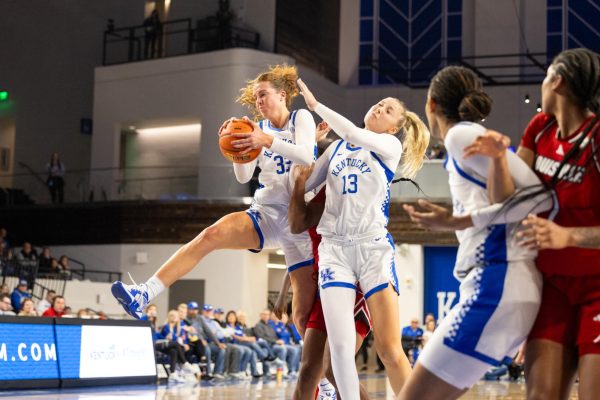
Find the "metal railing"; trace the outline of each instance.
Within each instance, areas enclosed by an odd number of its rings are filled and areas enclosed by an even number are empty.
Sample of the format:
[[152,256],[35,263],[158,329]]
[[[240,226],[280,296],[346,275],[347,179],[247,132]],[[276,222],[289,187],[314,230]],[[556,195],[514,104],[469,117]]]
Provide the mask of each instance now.
[[102,61],[103,65],[110,65],[147,60],[157,58],[170,57],[236,47],[258,48],[261,34],[241,27],[219,24],[215,17],[197,21],[195,28],[191,18],[164,21],[155,36],[147,36],[144,25],[140,25],[106,30],[103,36],[103,44]]

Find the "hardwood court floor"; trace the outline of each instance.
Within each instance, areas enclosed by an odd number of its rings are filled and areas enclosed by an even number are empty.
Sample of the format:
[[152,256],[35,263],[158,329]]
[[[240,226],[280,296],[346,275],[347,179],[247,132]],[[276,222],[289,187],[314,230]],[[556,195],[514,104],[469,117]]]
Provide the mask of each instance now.
[[[214,384],[204,382],[200,385],[182,384],[174,386],[160,385],[138,386],[120,386],[78,389],[21,391],[0,391],[0,398],[75,400],[206,400],[276,400],[291,399],[295,381],[285,381],[278,383],[272,380],[263,381],[225,382]],[[469,400],[520,400],[525,399],[525,385],[521,382],[511,382],[503,380],[495,382],[480,381],[460,399]],[[378,374],[361,375],[361,380],[366,386],[372,399],[393,399],[393,394],[383,375]],[[569,400],[578,399],[575,388]]]

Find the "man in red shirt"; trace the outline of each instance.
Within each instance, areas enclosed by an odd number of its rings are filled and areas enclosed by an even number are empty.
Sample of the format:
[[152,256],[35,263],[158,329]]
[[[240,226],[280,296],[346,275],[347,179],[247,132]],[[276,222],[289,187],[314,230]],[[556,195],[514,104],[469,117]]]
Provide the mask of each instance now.
[[42,315],[44,317],[52,317],[59,318],[63,316],[64,314],[65,304],[65,300],[63,296],[55,296],[52,302],[52,303],[51,307],[46,310]]

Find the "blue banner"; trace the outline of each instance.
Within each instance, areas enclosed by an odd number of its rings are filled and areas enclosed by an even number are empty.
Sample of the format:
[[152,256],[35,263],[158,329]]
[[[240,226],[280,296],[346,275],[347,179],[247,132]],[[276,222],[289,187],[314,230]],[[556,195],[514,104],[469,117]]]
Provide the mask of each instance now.
[[424,313],[433,313],[437,321],[441,321],[450,310],[459,300],[459,282],[453,275],[453,270],[456,260],[457,247],[424,247]]
[[54,334],[54,326],[50,324],[0,324],[0,380],[22,380],[45,379],[59,379],[57,356]]

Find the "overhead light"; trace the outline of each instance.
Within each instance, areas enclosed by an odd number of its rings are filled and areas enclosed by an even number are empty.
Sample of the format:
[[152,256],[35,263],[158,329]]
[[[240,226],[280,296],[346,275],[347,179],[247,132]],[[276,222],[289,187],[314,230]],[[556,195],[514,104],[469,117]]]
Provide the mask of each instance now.
[[485,122],[485,118],[484,118],[480,120],[482,121],[480,122]]
[[189,125],[184,125],[168,126],[153,128],[138,129],[137,132],[141,134],[151,135],[162,134],[178,134],[199,133],[201,128],[201,124],[191,124]]
[[129,127],[130,130],[135,130],[135,126],[132,125],[130,126]]
[[276,252],[277,255],[284,255],[284,253],[282,249],[277,249]]
[[528,104],[530,103],[530,98],[529,94],[526,94],[524,100],[525,103]]
[[267,263],[267,268],[274,269],[285,269],[287,268],[286,265],[282,264]]
[[251,205],[253,201],[253,197],[249,197],[245,196],[247,197],[242,197],[242,200],[243,204],[247,205]]
[[537,106],[536,110],[538,111],[536,112],[541,112],[542,110],[542,108],[541,103],[538,103]]

